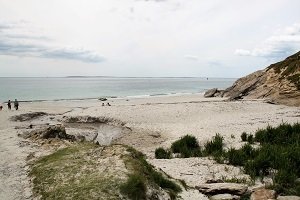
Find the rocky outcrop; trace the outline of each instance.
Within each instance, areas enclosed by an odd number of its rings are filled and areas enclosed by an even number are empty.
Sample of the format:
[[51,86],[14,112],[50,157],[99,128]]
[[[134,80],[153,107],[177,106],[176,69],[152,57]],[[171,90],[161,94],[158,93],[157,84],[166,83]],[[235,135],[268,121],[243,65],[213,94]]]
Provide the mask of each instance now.
[[[20,136],[26,139],[30,138],[31,139],[48,139],[55,138],[65,140],[75,141],[76,140],[75,136],[67,134],[64,126],[60,125],[50,125],[48,126],[44,126],[28,132],[26,132]],[[81,139],[82,141],[82,138]]]
[[221,97],[223,96],[224,90],[219,90],[216,88],[212,88],[214,89],[211,89],[205,92],[204,97],[208,98],[213,97]]
[[263,70],[257,71],[251,74],[246,76],[239,79],[230,87],[225,90],[223,96],[227,97],[231,100],[244,99],[267,99],[269,102],[294,106],[300,106],[300,51],[282,61],[271,65]]

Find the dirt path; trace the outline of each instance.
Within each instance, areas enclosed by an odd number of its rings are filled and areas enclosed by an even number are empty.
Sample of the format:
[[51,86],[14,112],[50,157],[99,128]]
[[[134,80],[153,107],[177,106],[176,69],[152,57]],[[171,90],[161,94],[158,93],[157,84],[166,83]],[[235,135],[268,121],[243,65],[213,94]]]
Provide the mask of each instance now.
[[26,158],[29,153],[32,149],[28,145],[24,145],[24,141],[17,136],[17,130],[13,127],[11,123],[8,124],[8,118],[10,114],[1,111],[0,122],[0,184],[0,199],[7,200],[14,200],[31,199],[32,195],[31,190],[29,186],[29,180],[27,176],[27,172],[28,166],[26,166]]

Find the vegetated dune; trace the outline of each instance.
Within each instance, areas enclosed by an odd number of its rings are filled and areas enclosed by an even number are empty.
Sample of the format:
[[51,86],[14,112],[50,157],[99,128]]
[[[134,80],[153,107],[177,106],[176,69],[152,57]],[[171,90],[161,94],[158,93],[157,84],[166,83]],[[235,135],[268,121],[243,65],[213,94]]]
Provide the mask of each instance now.
[[239,79],[230,87],[224,91],[223,97],[228,97],[232,100],[239,99],[268,99],[271,103],[282,104],[293,106],[300,106],[300,50],[299,52],[289,57],[284,60],[277,63],[271,65],[264,70],[260,70]]

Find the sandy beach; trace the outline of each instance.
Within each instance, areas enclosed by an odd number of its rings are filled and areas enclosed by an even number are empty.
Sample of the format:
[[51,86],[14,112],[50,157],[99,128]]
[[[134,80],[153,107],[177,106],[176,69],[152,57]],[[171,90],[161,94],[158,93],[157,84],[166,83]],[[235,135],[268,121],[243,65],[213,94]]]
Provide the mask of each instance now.
[[[229,169],[224,165],[218,164],[207,158],[197,158],[162,160],[154,159],[154,152],[157,147],[169,147],[173,141],[187,134],[194,135],[202,144],[213,137],[216,133],[220,133],[225,139],[226,147],[239,147],[243,144],[240,138],[242,132],[253,133],[260,128],[264,128],[269,125],[275,126],[283,122],[294,123],[300,121],[300,108],[269,104],[261,100],[249,100],[229,102],[222,98],[204,98],[202,94],[185,95],[161,96],[145,98],[117,99],[109,99],[102,107],[102,102],[98,100],[66,101],[53,101],[21,103],[19,111],[8,111],[6,108],[0,112],[0,199],[32,199],[32,194],[30,188],[30,181],[27,175],[28,166],[26,161],[29,154],[34,153],[38,156],[43,150],[18,136],[23,130],[16,127],[49,123],[65,123],[67,118],[87,116],[106,118],[109,123],[102,127],[98,127],[98,137],[100,144],[119,143],[132,146],[146,154],[149,162],[169,175],[174,178],[184,180],[190,187],[213,178],[224,177],[246,177],[239,168],[233,167]],[[15,115],[38,111],[47,113],[49,115],[22,122],[12,122],[9,118]],[[88,134],[87,127],[70,126],[66,126],[67,133],[71,134],[84,131]],[[105,106],[108,101],[112,106]],[[190,195],[187,199],[193,199]]]

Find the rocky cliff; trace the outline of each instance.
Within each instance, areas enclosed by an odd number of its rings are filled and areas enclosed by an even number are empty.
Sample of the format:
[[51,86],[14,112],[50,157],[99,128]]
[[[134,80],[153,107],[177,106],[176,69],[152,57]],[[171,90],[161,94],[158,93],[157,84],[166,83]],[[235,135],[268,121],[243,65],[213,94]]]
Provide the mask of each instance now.
[[300,51],[282,61],[271,65],[264,70],[260,70],[239,79],[230,87],[225,90],[223,96],[228,98],[232,100],[239,99],[266,99],[270,102],[287,105],[294,106],[300,106]]

